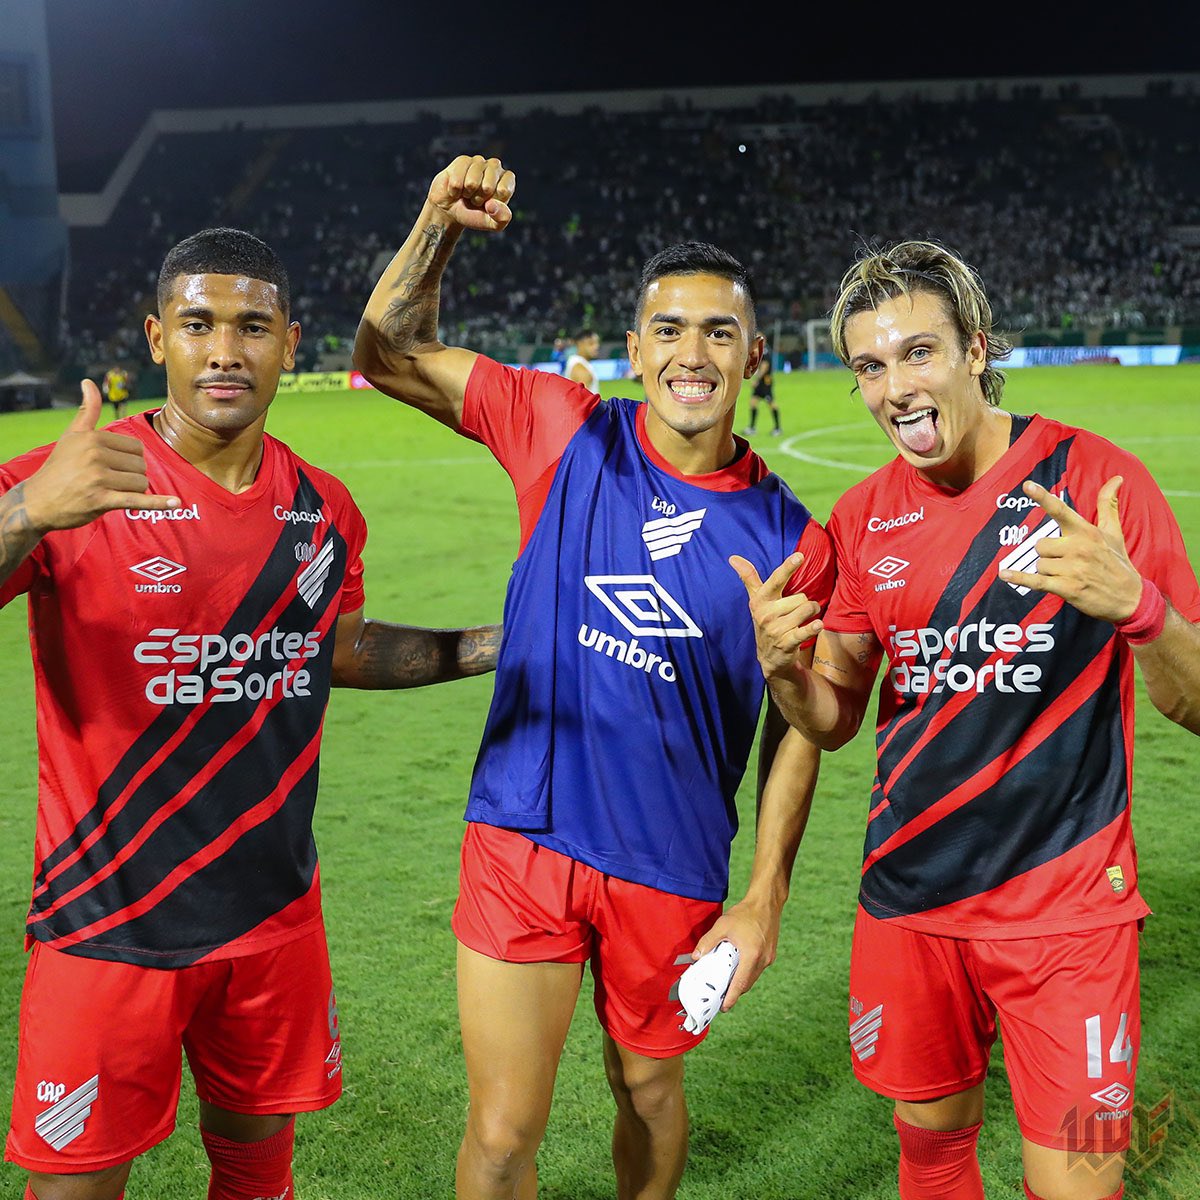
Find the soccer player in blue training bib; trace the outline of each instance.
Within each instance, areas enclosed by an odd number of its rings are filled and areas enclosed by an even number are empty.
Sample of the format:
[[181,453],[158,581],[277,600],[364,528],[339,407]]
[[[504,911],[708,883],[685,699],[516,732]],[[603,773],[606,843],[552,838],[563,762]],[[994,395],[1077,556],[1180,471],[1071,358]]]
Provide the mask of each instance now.
[[774,958],[782,906],[816,778],[817,752],[792,730],[779,745],[760,797],[755,863],[746,897],[723,915],[737,788],[746,768],[765,689],[742,585],[725,560],[743,546],[766,569],[799,549],[804,559],[786,588],[810,619],[822,609],[832,590],[833,566],[828,535],[732,429],[735,400],[763,354],[749,275],[733,257],[703,242],[671,246],[645,265],[628,352],[648,401],[604,400],[579,384],[548,373],[514,369],[437,341],[440,277],[462,230],[501,231],[508,225],[515,178],[498,160],[463,156],[436,176],[416,225],[369,300],[356,344],[355,363],[375,386],[489,447],[514,482],[522,537],[507,596],[498,681],[471,785],[454,930],[458,940],[459,1003],[471,1105],[456,1172],[459,1198],[535,1197],[535,1156],[547,1123],[556,1071],[587,961],[591,962],[607,1075],[617,1106],[613,1153],[620,1197],[673,1197],[685,1166],[688,1135],[682,1054],[700,1039],[682,1028],[675,986],[685,965],[727,939],[741,956],[723,1007],[729,1008]]

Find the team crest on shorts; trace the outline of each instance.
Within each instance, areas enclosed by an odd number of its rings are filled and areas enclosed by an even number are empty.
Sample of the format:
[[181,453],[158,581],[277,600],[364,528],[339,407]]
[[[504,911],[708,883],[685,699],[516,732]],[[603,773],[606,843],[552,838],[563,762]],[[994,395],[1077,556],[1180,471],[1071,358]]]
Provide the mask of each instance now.
[[1106,873],[1111,886],[1114,893],[1120,894],[1124,891],[1126,886],[1122,868],[1120,865],[1117,865],[1106,868]]
[[330,1051],[325,1059],[325,1063],[327,1070],[327,1079],[331,1079],[342,1071],[342,1050],[340,1039],[334,1042]]
[[[35,1117],[35,1132],[57,1152],[84,1133],[86,1119],[90,1116],[93,1104],[98,1096],[98,1073],[68,1094],[62,1095],[56,1102]],[[39,1098],[45,1098],[42,1087],[39,1086]],[[61,1085],[57,1085],[53,1088],[56,1093]]]

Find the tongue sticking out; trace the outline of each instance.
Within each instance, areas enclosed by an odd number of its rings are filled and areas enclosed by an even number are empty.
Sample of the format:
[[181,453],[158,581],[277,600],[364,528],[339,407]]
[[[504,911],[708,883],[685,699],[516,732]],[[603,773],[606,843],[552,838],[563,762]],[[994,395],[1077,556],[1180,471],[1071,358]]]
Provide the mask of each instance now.
[[904,445],[914,453],[927,454],[933,449],[936,439],[935,419],[932,413],[927,413],[918,420],[901,423],[897,426],[900,438]]

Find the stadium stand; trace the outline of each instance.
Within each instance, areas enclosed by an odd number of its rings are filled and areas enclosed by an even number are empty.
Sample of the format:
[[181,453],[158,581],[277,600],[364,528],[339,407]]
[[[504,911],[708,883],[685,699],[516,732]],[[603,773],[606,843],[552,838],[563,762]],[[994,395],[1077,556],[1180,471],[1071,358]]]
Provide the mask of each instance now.
[[1019,87],[1000,97],[984,84],[951,101],[912,94],[814,106],[780,94],[737,108],[703,110],[666,99],[656,111],[559,113],[547,109],[509,117],[496,105],[472,123],[427,114],[400,124],[161,134],[156,138],[105,226],[73,229],[69,314],[70,356],[81,369],[115,356],[140,355],[140,316],[153,304],[154,267],[170,244],[197,228],[222,222],[251,229],[278,248],[292,273],[297,315],[306,328],[301,367],[345,368],[357,317],[384,255],[400,241],[434,170],[461,148],[496,153],[517,169],[519,218],[503,239],[489,239],[485,264],[474,244],[460,246],[443,301],[445,336],[500,356],[586,323],[620,339],[641,260],[667,242],[695,237],[725,245],[753,266],[762,298],[760,320],[798,321],[828,309],[839,273],[863,241],[934,236],[963,253],[988,279],[1001,327],[1074,332],[1101,325],[1131,330],[1200,323],[1200,276],[1185,235],[1200,223],[1200,96],[1163,80],[1138,96],[1081,97],[1071,85]]

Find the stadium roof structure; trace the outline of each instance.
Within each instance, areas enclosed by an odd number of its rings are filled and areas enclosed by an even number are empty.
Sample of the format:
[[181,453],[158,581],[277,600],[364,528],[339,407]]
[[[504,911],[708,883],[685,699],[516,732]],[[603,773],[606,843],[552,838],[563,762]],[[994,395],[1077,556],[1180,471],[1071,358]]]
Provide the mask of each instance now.
[[431,113],[450,120],[477,119],[486,113],[494,119],[498,108],[511,117],[546,110],[570,116],[594,108],[615,114],[677,109],[679,117],[752,105],[767,96],[788,98],[805,107],[916,97],[936,103],[986,95],[1005,100],[1028,94],[1033,89],[1052,94],[1065,89],[1075,99],[1145,96],[1148,86],[1169,85],[1183,92],[1200,93],[1200,73],[1078,75],[777,84],[768,83],[712,88],[655,88],[284,105],[153,110],[100,193],[61,193],[60,216],[72,227],[104,226],[157,138],[162,134],[218,132],[223,129],[287,130],[360,125],[390,125],[412,121]]

